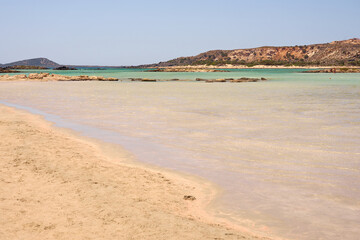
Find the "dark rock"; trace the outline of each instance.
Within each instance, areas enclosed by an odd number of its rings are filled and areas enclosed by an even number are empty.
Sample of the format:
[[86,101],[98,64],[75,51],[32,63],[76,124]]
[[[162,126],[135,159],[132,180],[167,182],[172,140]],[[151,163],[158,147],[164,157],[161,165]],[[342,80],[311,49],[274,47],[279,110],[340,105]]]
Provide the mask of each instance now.
[[350,68],[344,67],[342,68],[331,68],[327,69],[311,70],[300,72],[303,73],[360,73],[360,68]]
[[141,81],[144,82],[155,82],[158,80],[154,79],[142,78]]
[[164,72],[164,69],[156,68],[158,69],[152,69],[144,71],[146,72]]
[[238,80],[245,80],[256,81],[260,80],[257,78],[253,78],[243,77]]
[[19,71],[8,69],[10,68],[0,68],[0,73],[18,73]]
[[243,77],[241,78],[232,80],[229,82],[256,82],[260,80],[257,78],[251,78]]
[[193,201],[197,199],[193,196],[189,195],[185,195],[183,198],[184,200],[188,200]]
[[205,82],[209,83],[218,82],[226,82],[226,80],[224,79],[214,79],[210,80],[206,80]]
[[75,68],[71,68],[66,66],[62,66],[60,67],[55,68],[52,70],[78,70]]

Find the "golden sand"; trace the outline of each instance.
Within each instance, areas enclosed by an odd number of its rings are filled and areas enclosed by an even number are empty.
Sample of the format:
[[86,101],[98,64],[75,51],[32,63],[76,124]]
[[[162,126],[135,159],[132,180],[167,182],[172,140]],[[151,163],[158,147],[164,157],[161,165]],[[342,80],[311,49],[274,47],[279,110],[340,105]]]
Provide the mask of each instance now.
[[[204,207],[212,193],[206,195],[200,185],[165,172],[130,164],[118,159],[110,159],[94,144],[53,126],[38,116],[0,105],[0,235],[0,239],[120,239],[264,239],[212,220],[205,214]],[[196,200],[184,199],[185,195],[195,196]]]

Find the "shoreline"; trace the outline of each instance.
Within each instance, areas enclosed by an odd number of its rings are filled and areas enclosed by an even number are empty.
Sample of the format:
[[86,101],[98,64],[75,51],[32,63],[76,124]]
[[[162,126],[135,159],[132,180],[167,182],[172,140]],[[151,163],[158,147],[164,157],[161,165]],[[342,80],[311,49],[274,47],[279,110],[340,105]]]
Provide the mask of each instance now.
[[178,66],[158,67],[161,68],[166,68],[173,69],[180,68],[195,69],[199,68],[208,69],[319,69],[340,68],[359,68],[359,66],[311,66],[313,65],[305,66],[293,66],[273,65],[257,65],[249,67],[245,65],[210,65],[212,66],[206,65],[187,65],[185,66]]
[[[129,235],[133,235],[132,231],[137,231],[137,237],[144,237],[148,239],[163,239],[172,229],[179,239],[188,238],[192,239],[221,237],[227,239],[245,238],[250,239],[269,239],[242,227],[234,225],[224,219],[219,219],[212,215],[209,207],[210,203],[219,192],[213,184],[197,178],[151,166],[129,159],[129,154],[119,149],[119,145],[103,143],[99,140],[90,139],[79,134],[72,130],[57,127],[42,116],[0,104],[0,131],[6,140],[3,145],[10,148],[5,151],[1,148],[1,153],[6,155],[5,166],[11,165],[15,161],[19,161],[13,166],[2,168],[4,172],[13,178],[26,176],[32,183],[29,187],[24,181],[10,184],[12,189],[20,190],[12,198],[0,199],[0,205],[4,212],[4,220],[0,219],[7,235],[3,239],[11,238],[11,234],[18,236],[45,236],[51,239],[65,239],[72,230],[79,236],[87,237],[89,233],[99,236],[103,239],[111,239],[115,231],[120,231],[116,227],[125,228],[117,238],[129,239]],[[96,222],[112,226],[106,228],[108,232],[98,226],[91,226],[91,231],[82,225],[77,224],[68,226],[70,220],[64,220],[64,214],[59,213],[71,211],[80,211],[80,222]],[[62,168],[71,169],[72,181],[64,182],[62,174],[68,175],[68,171],[60,172]],[[15,140],[20,138],[30,139],[32,144],[27,144],[25,149]],[[95,210],[106,211],[107,215],[99,220],[96,214],[88,214]],[[37,187],[41,188],[45,185],[39,180],[50,179],[45,184],[47,191],[38,191]],[[122,212],[126,212],[125,222],[117,219],[116,212],[123,216]],[[9,184],[4,178],[0,183],[5,192]],[[51,203],[44,204],[33,200],[37,197],[39,202],[44,199],[51,199]],[[23,169],[31,166],[34,169],[39,169],[47,171],[27,171]],[[184,196],[196,196],[194,201],[184,200]],[[53,190],[61,189],[62,194],[57,196],[58,192],[50,193],[48,188]],[[89,171],[94,174],[95,182],[88,179]],[[130,193],[120,201],[118,197],[123,195],[124,190]],[[121,176],[128,171],[133,171],[136,175]],[[17,224],[6,223],[6,219],[14,219]],[[121,180],[117,182],[108,176],[115,176]],[[40,154],[39,158],[33,159],[29,163],[28,159]],[[149,236],[145,235],[149,231],[153,231],[153,235]],[[73,155],[78,160],[74,166]],[[45,148],[47,156],[41,155]],[[131,216],[136,211],[140,216]],[[85,204],[86,209],[82,209],[81,203]],[[72,149],[69,153],[63,149]],[[62,211],[53,211],[54,207]],[[24,230],[19,230],[21,223]],[[92,197],[85,199],[83,195]],[[39,213],[33,210],[43,210]],[[70,209],[63,208],[64,204]],[[50,156],[52,161],[46,158]],[[126,206],[123,210],[120,206]]]

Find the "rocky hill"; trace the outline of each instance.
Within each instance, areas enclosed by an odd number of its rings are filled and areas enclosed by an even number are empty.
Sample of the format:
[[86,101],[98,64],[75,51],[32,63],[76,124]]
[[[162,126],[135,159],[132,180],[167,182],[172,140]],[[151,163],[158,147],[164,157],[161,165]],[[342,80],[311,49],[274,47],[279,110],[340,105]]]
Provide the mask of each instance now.
[[14,62],[1,65],[0,66],[1,67],[22,66],[32,66],[48,68],[54,68],[62,66],[46,58],[33,58],[35,59],[30,59],[19,61]]
[[189,57],[181,57],[165,62],[161,62],[157,64],[149,65],[155,67],[178,66],[191,65],[222,65],[226,64],[241,65],[246,65],[250,66],[255,65],[296,65],[300,66],[313,65],[335,65],[342,66],[346,65],[353,66],[360,66],[360,39],[356,38],[342,41],[336,41],[329,43],[298,46],[292,46],[274,47],[268,46],[248,49],[226,50],[214,50],[202,53],[198,55]]

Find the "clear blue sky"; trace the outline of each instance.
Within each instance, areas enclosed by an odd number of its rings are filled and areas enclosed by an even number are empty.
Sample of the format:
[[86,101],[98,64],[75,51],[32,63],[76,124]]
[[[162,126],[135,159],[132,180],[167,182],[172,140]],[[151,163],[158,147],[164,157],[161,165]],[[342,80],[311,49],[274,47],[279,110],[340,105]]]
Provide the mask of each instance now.
[[360,36],[360,0],[304,0],[300,1],[264,0],[183,0],[179,1],[161,0],[133,0],[129,1],[101,0],[63,0],[59,1],[47,0],[0,0],[0,24],[1,28],[0,45],[0,64],[28,58],[45,57],[62,64],[135,65],[164,61],[181,56],[195,55],[204,51],[216,49],[232,49],[256,47],[266,45],[298,45],[327,42],[346,39]]

